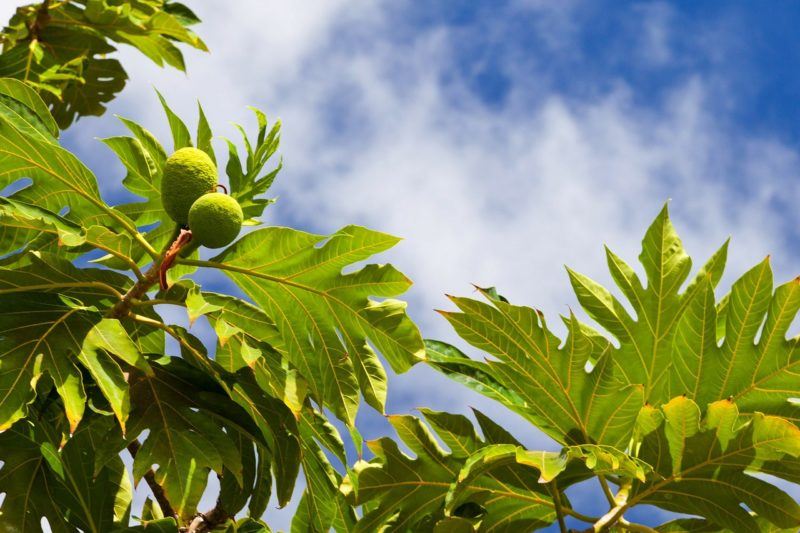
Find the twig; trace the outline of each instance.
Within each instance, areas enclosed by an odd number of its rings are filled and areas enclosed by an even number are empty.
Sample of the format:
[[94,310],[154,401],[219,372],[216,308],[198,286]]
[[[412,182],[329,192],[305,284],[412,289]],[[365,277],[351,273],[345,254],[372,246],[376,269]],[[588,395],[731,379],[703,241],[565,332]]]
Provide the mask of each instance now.
[[568,507],[562,507],[562,511],[565,515],[570,516],[574,518],[583,522],[592,524],[598,521],[601,518],[582,514]]
[[[164,515],[168,517],[173,517],[179,521],[179,517],[171,505],[167,498],[164,490],[155,478],[155,472],[150,468],[143,476],[155,498]],[[128,444],[127,448],[132,457],[135,458],[141,446],[140,442],[136,438]]]
[[37,285],[31,285],[0,289],[0,294],[5,294],[21,292],[26,292],[44,289],[71,288],[96,288],[107,292],[115,296],[121,301],[125,297],[121,293],[111,286],[102,282],[65,282],[63,283],[52,283]]
[[654,529],[642,524],[628,522],[625,518],[620,518],[618,521],[621,526],[626,530],[638,533],[659,533]]
[[614,525],[617,521],[621,519],[624,512],[628,506],[628,499],[632,485],[632,480],[623,480],[617,493],[613,500],[614,505],[609,511],[594,524],[592,528],[587,529],[584,533],[598,533],[604,531],[609,527]]
[[177,256],[183,247],[188,244],[192,239],[192,234],[191,230],[180,229],[179,235],[174,240],[162,258],[159,269],[159,283],[162,290],[168,290],[167,271],[173,264]]
[[551,495],[552,496],[559,525],[561,533],[567,533],[566,523],[565,522],[561,502],[560,493],[555,478],[549,484]]
[[208,359],[188,342],[172,328],[160,321],[152,319],[148,317],[128,311],[127,317],[143,324],[146,324],[163,331],[174,338],[185,349],[202,365],[209,370],[213,372],[213,368],[210,364]]
[[597,476],[600,484],[602,488],[604,494],[609,504],[613,507],[615,504],[615,498],[604,475],[600,474]]

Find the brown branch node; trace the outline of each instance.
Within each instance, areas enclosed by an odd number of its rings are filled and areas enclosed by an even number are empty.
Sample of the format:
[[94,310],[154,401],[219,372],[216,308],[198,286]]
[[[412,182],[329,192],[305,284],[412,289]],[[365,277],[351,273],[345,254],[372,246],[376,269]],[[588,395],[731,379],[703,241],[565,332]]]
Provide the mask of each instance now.
[[206,513],[198,513],[194,518],[186,530],[186,533],[206,533],[211,531],[219,525],[223,524],[231,517],[224,509],[218,500],[215,507]]

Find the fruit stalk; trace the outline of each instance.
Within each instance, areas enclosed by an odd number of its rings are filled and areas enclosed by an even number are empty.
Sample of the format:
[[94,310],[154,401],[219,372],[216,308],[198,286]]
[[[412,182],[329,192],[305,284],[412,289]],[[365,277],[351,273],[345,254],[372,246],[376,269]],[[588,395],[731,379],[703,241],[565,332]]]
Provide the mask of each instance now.
[[179,235],[173,242],[165,254],[159,266],[159,282],[161,290],[166,290],[169,288],[167,278],[167,271],[174,263],[182,248],[192,240],[192,234],[191,230],[181,229]]

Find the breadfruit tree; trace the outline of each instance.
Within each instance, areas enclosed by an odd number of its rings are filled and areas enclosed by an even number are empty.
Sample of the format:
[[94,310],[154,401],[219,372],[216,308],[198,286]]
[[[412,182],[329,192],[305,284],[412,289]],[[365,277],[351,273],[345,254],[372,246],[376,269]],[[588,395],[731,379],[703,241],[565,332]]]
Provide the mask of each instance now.
[[[438,533],[580,528],[589,531],[795,532],[800,526],[800,506],[785,489],[800,482],[799,337],[786,338],[800,307],[798,279],[774,287],[768,258],[740,277],[721,300],[714,295],[726,262],[727,242],[696,273],[664,207],[644,237],[640,259],[643,275],[607,249],[609,271],[622,298],[587,277],[567,269],[579,303],[599,331],[571,312],[555,329],[537,309],[512,304],[492,288],[477,288],[481,298],[450,297],[457,310],[440,312],[462,339],[489,357],[480,362],[447,343],[423,339],[398,298],[412,282],[391,265],[369,262],[399,242],[396,237],[354,225],[323,236],[261,222],[280,165],[274,162],[281,128],[255,109],[256,135],[241,127],[241,147],[227,139],[224,166],[212,147],[212,129],[200,106],[195,136],[159,93],[172,135],[169,148],[135,120],[120,118],[130,134],[101,140],[127,170],[122,184],[137,200],[109,205],[92,171],[59,144],[60,131],[82,115],[98,115],[124,84],[125,71],[109,54],[115,42],[132,45],[158,63],[184,68],[177,42],[205,50],[203,42],[187,28],[198,20],[184,5],[163,0],[48,0],[19,9],[1,35],[0,72],[0,532],[270,531],[264,519],[270,500],[283,507],[301,487],[291,532],[431,531]],[[396,373],[421,362],[513,411],[554,441],[557,451],[528,450],[510,431],[475,409],[474,417],[420,408],[422,418],[401,413],[386,416],[397,435],[363,443],[355,421],[362,402],[383,414],[388,394],[384,362]],[[633,521],[629,512],[645,504],[682,515],[655,528]],[[600,514],[583,508],[571,489],[586,481],[597,483],[606,508]],[[204,341],[171,319],[176,314],[208,323],[214,335]]]
[[[477,288],[483,299],[450,297],[457,311],[439,311],[461,338],[488,356],[483,362],[470,358],[453,345],[427,340],[427,362],[448,377],[505,405],[558,443],[560,451],[531,450],[479,412],[475,413],[483,438],[466,416],[422,411],[427,424],[411,416],[391,419],[400,437],[417,457],[407,456],[388,438],[368,444],[376,458],[355,464],[342,486],[350,502],[370,509],[359,524],[358,531],[389,529],[452,531],[530,531],[558,523],[560,529],[579,528],[588,531],[655,531],[647,525],[630,522],[625,514],[641,505],[652,505],[687,516],[658,526],[656,531],[790,532],[800,528],[800,504],[783,489],[800,483],[800,433],[797,400],[800,396],[798,337],[786,338],[800,306],[800,283],[797,278],[775,287],[768,257],[739,278],[726,296],[717,300],[713,294],[726,266],[727,242],[693,275],[692,264],[664,208],[645,234],[640,259],[645,281],[621,258],[606,248],[609,271],[626,303],[604,287],[571,269],[566,269],[582,309],[608,333],[602,333],[572,314],[560,318],[566,335],[559,338],[538,309],[512,304],[494,289]],[[585,497],[573,505],[565,491],[586,480],[595,480],[608,503],[606,512],[589,514]]]
[[[342,268],[364,262],[397,243],[396,237],[352,225],[327,236],[282,227],[261,227],[260,216],[271,201],[266,195],[281,166],[273,164],[281,128],[256,109],[256,135],[243,135],[244,154],[229,140],[225,176],[217,175],[220,165],[211,144],[212,130],[201,109],[195,137],[161,98],[173,136],[170,149],[136,121],[121,119],[131,135],[102,139],[128,171],[122,183],[139,200],[109,206],[89,168],[58,144],[59,129],[78,115],[103,111],[96,106],[114,93],[94,88],[85,76],[105,60],[109,40],[134,44],[176,66],[176,40],[202,45],[185,27],[196,19],[180,4],[149,0],[123,2],[48,2],[20,9],[4,33],[3,73],[17,77],[0,79],[0,345],[0,531],[209,531],[215,528],[249,531],[267,530],[262,519],[271,497],[284,506],[292,495],[299,474],[306,478],[302,506],[318,531],[356,520],[338,489],[341,479],[327,457],[341,454],[342,440],[323,412],[331,412],[352,429],[361,400],[381,411],[386,399],[386,375],[380,355],[399,373],[423,358],[425,344],[397,297],[411,282],[391,265],[366,264],[342,274]],[[210,345],[160,315],[168,309],[183,309],[190,321],[205,317],[216,337]],[[60,55],[56,40],[91,44],[77,60]],[[215,278],[236,289],[238,296],[206,290],[198,280]],[[197,509],[211,477],[218,479],[215,506]],[[142,506],[133,507],[132,485],[147,484],[150,494]],[[25,73],[12,70],[22,49],[28,53]],[[220,249],[211,260],[198,259],[202,248]]]
[[[228,156],[226,193],[217,191],[215,154],[209,148],[210,128],[202,113],[194,144],[184,123],[164,104],[175,136],[173,156],[142,126],[123,118],[132,135],[102,140],[128,169],[123,184],[143,200],[114,206],[105,204],[93,173],[54,139],[52,118],[34,90],[21,81],[3,79],[0,88],[28,113],[0,112],[1,188],[19,189],[0,199],[3,265],[0,270],[0,442],[1,525],[8,530],[38,531],[43,517],[54,531],[127,531],[131,515],[140,523],[202,531],[225,523],[244,510],[243,529],[257,530],[272,492],[282,506],[290,499],[300,467],[306,479],[305,505],[326,507],[312,514],[321,531],[343,517],[335,515],[340,481],[322,449],[336,452],[342,441],[322,412],[327,409],[352,428],[361,398],[381,411],[386,398],[386,375],[378,356],[383,355],[396,371],[403,371],[424,357],[422,336],[404,312],[405,304],[393,298],[407,289],[410,281],[391,266],[369,264],[343,275],[341,270],[395,245],[397,238],[353,225],[326,236],[280,227],[256,228],[267,202],[261,201],[280,168],[268,166],[279,143],[279,124],[269,125],[264,114],[256,110],[257,135],[246,140],[246,157],[240,158],[232,142]],[[161,318],[159,311],[168,307],[183,308],[192,322],[203,315],[216,331],[216,345],[206,346],[188,331]],[[247,295],[247,299],[203,289],[194,273],[200,269],[221,273]],[[144,480],[153,491],[143,509],[131,510],[131,486],[125,471],[125,454],[132,456],[133,483]],[[217,506],[201,515],[196,507],[212,473],[221,480]],[[200,247],[224,248],[210,260],[197,259]],[[250,229],[235,242],[245,217]],[[168,337],[179,348],[174,354],[166,348]]]

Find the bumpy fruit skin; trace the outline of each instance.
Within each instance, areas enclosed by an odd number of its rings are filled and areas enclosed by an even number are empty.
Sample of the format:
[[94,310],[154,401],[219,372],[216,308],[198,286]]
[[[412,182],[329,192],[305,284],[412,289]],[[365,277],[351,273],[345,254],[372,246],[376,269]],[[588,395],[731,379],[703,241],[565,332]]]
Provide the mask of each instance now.
[[189,227],[192,232],[192,239],[209,248],[221,248],[232,242],[240,232],[243,220],[243,212],[238,202],[230,196],[215,192],[203,195],[193,204],[189,212]]
[[166,161],[161,189],[163,206],[168,215],[177,223],[185,226],[188,222],[188,213],[194,202],[201,196],[214,190],[218,180],[217,170],[215,164],[206,153],[196,148],[186,147],[176,151]]

